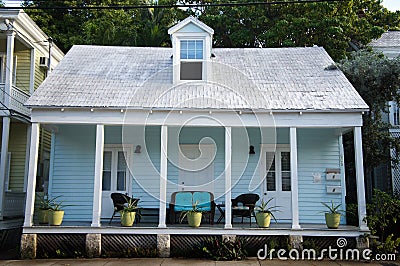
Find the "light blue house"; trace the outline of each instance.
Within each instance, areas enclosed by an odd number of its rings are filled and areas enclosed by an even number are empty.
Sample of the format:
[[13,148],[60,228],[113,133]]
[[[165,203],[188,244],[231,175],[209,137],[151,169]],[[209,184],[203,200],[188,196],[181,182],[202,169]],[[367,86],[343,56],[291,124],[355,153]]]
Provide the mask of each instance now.
[[[169,242],[175,235],[242,235],[336,236],[357,237],[369,230],[363,220],[366,214],[361,141],[362,113],[369,109],[340,70],[329,67],[334,63],[322,47],[269,49],[261,48],[212,48],[213,29],[190,16],[170,29],[172,48],[74,46],[26,104],[32,108],[32,127],[29,178],[23,240],[25,248],[41,241],[41,235],[71,234],[85,236],[86,242],[98,245],[111,235],[148,235],[156,237],[162,257],[169,254]],[[50,165],[49,195],[60,197],[67,206],[63,224],[58,227],[37,225],[34,221],[35,184],[38,135],[40,126],[53,131]],[[170,225],[167,220],[169,204],[173,191],[208,191],[213,193],[215,202],[225,213],[221,224],[208,225],[204,223],[200,228],[188,230],[187,225]],[[348,227],[343,217],[341,230],[328,230],[325,225],[322,201],[345,205],[346,191],[343,158],[342,133],[354,130],[357,176],[347,177],[357,179],[359,227]],[[266,199],[272,198],[281,211],[276,214],[278,222],[269,229],[260,229],[232,218],[231,200],[242,193],[255,193]],[[116,223],[108,224],[114,208],[110,197],[111,192],[126,193],[140,199],[139,206],[149,210],[156,210],[156,217],[143,217],[139,224],[126,229]],[[217,210],[215,221],[221,216]]]

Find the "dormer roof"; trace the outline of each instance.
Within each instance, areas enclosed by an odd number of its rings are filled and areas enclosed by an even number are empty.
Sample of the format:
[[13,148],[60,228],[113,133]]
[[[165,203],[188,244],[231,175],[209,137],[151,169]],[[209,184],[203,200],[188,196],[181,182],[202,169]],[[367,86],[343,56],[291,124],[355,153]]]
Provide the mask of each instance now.
[[190,16],[175,25],[168,30],[168,34],[171,35],[180,30],[186,26],[191,23],[203,30],[211,35],[215,34],[214,33],[214,30],[196,18],[192,16]]

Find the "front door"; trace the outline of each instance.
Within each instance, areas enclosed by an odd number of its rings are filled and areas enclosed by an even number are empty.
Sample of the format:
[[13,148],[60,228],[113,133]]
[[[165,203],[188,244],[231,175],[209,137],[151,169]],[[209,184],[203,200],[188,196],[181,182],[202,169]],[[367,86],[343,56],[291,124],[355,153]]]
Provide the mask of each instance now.
[[105,147],[104,150],[103,168],[102,189],[102,207],[101,218],[109,218],[112,216],[114,208],[113,203],[111,199],[111,193],[117,192],[125,194],[131,195],[129,172],[127,165],[127,161],[128,163],[130,158],[130,153],[128,149],[120,147]]
[[291,175],[290,154],[289,147],[277,147],[275,151],[264,148],[263,151],[262,175],[264,179],[262,190],[264,200],[274,199],[270,202],[271,206],[278,206],[277,210],[280,210],[274,213],[275,218],[282,222],[290,222],[292,217],[291,214]]
[[214,145],[202,144],[201,147],[201,153],[199,149],[199,145],[191,145],[181,144],[180,147],[181,152],[179,154],[179,168],[178,189],[181,191],[187,190],[204,191],[214,192],[214,158],[215,152]]

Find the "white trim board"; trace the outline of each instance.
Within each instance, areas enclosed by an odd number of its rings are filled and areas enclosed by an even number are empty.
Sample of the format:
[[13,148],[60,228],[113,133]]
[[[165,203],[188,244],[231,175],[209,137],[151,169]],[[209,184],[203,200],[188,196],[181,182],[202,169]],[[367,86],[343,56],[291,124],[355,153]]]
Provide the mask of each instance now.
[[213,112],[197,111],[183,111],[182,113],[178,111],[156,111],[150,112],[146,110],[130,111],[126,112],[121,110],[97,109],[93,111],[78,109],[33,109],[31,118],[32,122],[52,124],[97,124],[101,123],[107,125],[156,125],[179,126],[183,124],[190,126],[202,126],[219,127],[223,126],[242,127],[314,127],[321,127],[334,128],[362,126],[362,116],[361,112],[311,112],[303,113],[295,112],[267,113],[260,113],[256,115],[250,114],[239,114],[234,111],[217,111]]

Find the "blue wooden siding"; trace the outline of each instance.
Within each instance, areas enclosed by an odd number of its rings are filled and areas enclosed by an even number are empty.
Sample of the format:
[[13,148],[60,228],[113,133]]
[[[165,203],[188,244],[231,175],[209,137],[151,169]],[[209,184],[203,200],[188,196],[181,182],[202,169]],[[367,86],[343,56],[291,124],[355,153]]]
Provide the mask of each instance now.
[[95,126],[84,125],[80,126],[76,125],[58,125],[59,131],[53,136],[53,145],[51,157],[52,161],[49,186],[49,192],[52,197],[57,196],[62,196],[58,199],[62,201],[67,205],[72,205],[65,208],[65,221],[91,221],[92,215],[94,179],[95,147]]
[[[65,220],[71,220],[90,221],[92,210],[95,151],[95,126],[69,126],[63,125],[55,135],[53,142],[50,188],[52,196],[63,195],[62,199],[65,203],[75,205],[66,208]],[[325,168],[340,168],[340,154],[338,137],[334,129],[298,129],[298,159],[300,223],[324,223],[324,216],[320,212],[325,210],[320,201],[341,203],[341,194],[326,194],[326,185],[342,185],[341,181],[328,182],[325,178]],[[134,196],[141,198],[141,206],[146,207],[157,207],[159,203],[159,184],[160,144],[161,127],[157,126],[146,127],[134,126],[105,126],[105,144],[128,144],[132,147],[132,191]],[[263,130],[262,134],[258,128],[232,128],[232,149],[232,197],[249,192],[260,193],[260,172],[258,167],[261,143],[266,144],[273,143],[275,136],[270,130]],[[217,147],[214,168],[215,181],[214,192],[217,202],[224,201],[224,171],[225,151],[224,140],[225,134],[223,128],[188,127],[182,128],[178,137],[178,128],[170,127],[168,131],[169,143],[173,138],[179,138],[179,144],[198,144],[201,139],[209,137],[215,141]],[[168,168],[167,201],[169,201],[171,193],[178,189],[177,185],[179,172],[178,168],[169,161]],[[276,139],[278,144],[289,144],[289,128],[284,128],[277,129]],[[320,173],[322,178],[320,183],[313,183],[313,173]],[[168,157],[177,152],[177,147],[170,145],[168,149]],[[255,155],[249,155],[249,145],[255,146]],[[142,145],[141,153],[133,153],[136,145]]]
[[[343,185],[341,181],[326,181],[326,176],[325,174],[326,168],[340,168],[340,158],[339,139],[335,129],[298,129],[298,165],[299,187],[299,203],[300,223],[324,223],[324,214],[320,212],[327,210],[321,203],[322,201],[327,202],[333,201],[336,204],[342,204],[342,194],[327,194],[326,189],[327,184],[336,186]],[[321,183],[313,183],[313,173],[321,173]]]

